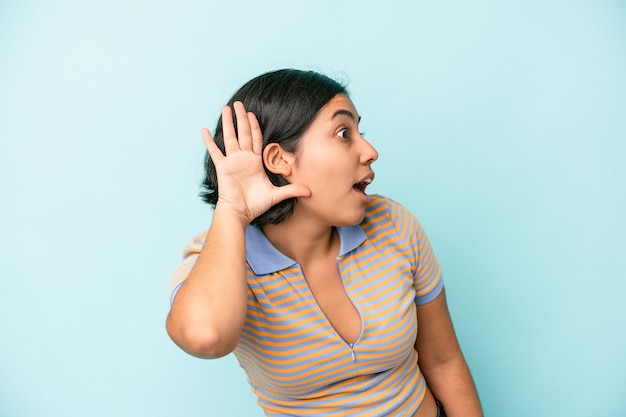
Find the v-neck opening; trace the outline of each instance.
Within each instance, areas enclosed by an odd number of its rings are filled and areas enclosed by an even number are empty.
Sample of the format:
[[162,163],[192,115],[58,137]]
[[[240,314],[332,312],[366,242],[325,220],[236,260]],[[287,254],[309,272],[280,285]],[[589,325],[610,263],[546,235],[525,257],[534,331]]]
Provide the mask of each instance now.
[[302,276],[302,278],[306,284],[308,292],[318,311],[324,318],[328,326],[339,339],[349,347],[353,349],[356,344],[360,341],[363,333],[364,325],[363,316],[351,297],[346,287],[341,272],[340,264],[338,259],[336,262],[337,271],[345,296],[359,319],[359,329],[355,339],[351,341],[346,340],[337,329],[320,304],[306,277],[303,269],[301,265],[297,264]]
[[279,251],[265,235],[261,229],[253,225],[249,225],[246,230],[246,260],[253,272],[258,275],[268,275],[286,269],[296,267],[300,270],[301,276],[306,285],[308,293],[315,304],[315,308],[322,316],[336,337],[352,349],[354,345],[360,341],[364,330],[364,322],[363,315],[351,297],[343,279],[340,264],[343,257],[360,246],[366,239],[366,234],[360,225],[335,227],[339,237],[339,249],[334,261],[344,293],[358,317],[360,324],[358,334],[352,343],[348,342],[337,330],[316,298],[304,274],[303,268],[298,262]]

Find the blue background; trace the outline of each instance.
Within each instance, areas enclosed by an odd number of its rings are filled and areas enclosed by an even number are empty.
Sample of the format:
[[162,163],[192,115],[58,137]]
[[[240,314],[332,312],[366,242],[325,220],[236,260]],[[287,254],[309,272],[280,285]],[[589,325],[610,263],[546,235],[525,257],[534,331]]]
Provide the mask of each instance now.
[[451,312],[488,416],[626,416],[626,306],[622,299],[626,286],[626,184],[626,4],[622,1],[326,1],[152,1],[4,1],[0,3],[0,257],[0,416],[104,416],[262,416],[233,356],[207,362],[187,356],[169,341],[163,326],[168,307],[168,282],[188,238],[209,226],[210,211],[197,197],[203,154],[200,127],[214,128],[222,103],[245,81],[263,72],[284,67],[315,69],[348,82],[368,138],[381,152],[371,190],[398,199],[418,215],[427,230],[444,269]]

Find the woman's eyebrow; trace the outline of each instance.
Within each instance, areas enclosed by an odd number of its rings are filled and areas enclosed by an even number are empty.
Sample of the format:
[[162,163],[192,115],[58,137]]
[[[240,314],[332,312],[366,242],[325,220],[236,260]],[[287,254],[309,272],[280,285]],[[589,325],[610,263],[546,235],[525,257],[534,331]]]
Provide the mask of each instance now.
[[335,111],[331,118],[332,119],[336,118],[337,116],[344,115],[350,118],[358,124],[361,120],[361,116],[358,116],[358,119],[355,114],[348,110],[344,109],[340,109],[336,111]]

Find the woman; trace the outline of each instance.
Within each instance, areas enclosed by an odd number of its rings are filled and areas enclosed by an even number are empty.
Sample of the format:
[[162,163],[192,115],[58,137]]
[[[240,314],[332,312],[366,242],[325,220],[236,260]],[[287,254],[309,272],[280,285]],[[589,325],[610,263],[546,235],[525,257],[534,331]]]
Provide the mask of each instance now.
[[474,384],[458,344],[448,312],[439,266],[421,225],[407,209],[384,196],[368,196],[365,189],[375,179],[371,166],[379,155],[357,130],[360,118],[344,86],[314,71],[279,70],[256,77],[241,88],[223,109],[213,138],[205,128],[201,131],[207,151],[203,199],[215,207],[209,231],[193,240],[184,253],[184,262],[173,278],[171,307],[166,326],[171,339],[188,353],[203,358],[217,358],[233,352],[246,372],[259,403],[268,416],[404,416],[433,417],[447,415],[451,417],[482,415]]

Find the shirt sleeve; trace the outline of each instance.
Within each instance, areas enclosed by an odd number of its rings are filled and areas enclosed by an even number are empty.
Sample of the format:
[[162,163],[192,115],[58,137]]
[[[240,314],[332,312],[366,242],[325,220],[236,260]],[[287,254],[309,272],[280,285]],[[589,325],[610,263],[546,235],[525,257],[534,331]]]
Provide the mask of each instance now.
[[425,231],[419,222],[417,222],[417,246],[416,250],[417,258],[417,267],[414,276],[414,286],[416,293],[415,301],[417,305],[425,304],[433,300],[440,294],[443,289],[443,280],[439,261],[434,252]]
[[415,292],[415,303],[418,305],[423,305],[435,299],[441,292],[443,288],[443,280],[439,261],[436,256],[424,229],[416,217],[405,207],[391,200],[391,212],[398,231],[402,236],[404,242],[408,245],[407,249],[413,261],[413,284]]
[[207,232],[204,233],[191,239],[185,246],[182,255],[183,262],[176,270],[172,276],[170,283],[170,305],[171,305],[180,287],[188,276],[194,266],[203,245]]

